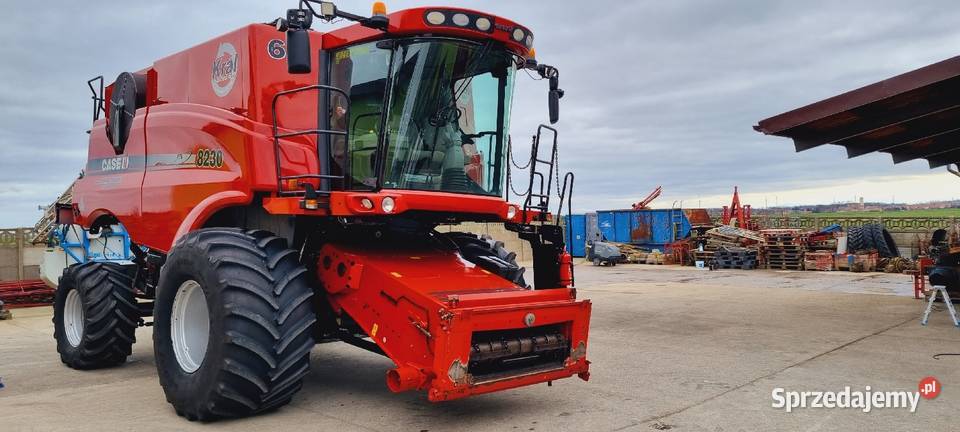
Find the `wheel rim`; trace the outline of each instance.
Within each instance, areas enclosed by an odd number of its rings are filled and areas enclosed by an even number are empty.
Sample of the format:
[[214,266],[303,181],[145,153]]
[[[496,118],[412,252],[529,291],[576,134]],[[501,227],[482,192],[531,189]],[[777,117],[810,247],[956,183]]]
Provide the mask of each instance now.
[[185,372],[192,373],[199,369],[204,359],[207,350],[209,339],[209,313],[205,296],[199,283],[193,280],[188,280],[181,284],[174,299],[171,321],[171,331],[174,354],[179,365]]
[[84,326],[84,314],[82,300],[79,294],[75,289],[71,289],[67,294],[64,310],[63,325],[63,329],[69,344],[74,347],[79,346],[82,338]]

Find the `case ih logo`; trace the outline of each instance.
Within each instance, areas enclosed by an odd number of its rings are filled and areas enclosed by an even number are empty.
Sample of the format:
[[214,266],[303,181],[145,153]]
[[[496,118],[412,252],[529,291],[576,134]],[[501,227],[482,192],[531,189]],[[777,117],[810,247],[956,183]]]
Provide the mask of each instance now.
[[239,56],[233,45],[229,43],[221,43],[218,50],[212,66],[211,82],[214,91],[218,96],[223,97],[229,94],[235,82],[237,73],[239,66]]
[[101,160],[101,167],[102,171],[120,171],[125,170],[129,168],[129,157],[124,156],[122,157],[108,158]]

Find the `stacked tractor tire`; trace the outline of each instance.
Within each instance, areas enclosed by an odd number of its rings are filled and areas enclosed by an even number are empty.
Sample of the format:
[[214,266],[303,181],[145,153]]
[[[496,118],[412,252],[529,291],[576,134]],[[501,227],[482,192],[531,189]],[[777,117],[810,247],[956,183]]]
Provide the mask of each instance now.
[[848,229],[847,242],[847,250],[851,252],[866,250],[876,250],[881,258],[899,257],[899,252],[894,240],[888,231],[884,228],[882,224],[869,224],[859,227],[853,227]]

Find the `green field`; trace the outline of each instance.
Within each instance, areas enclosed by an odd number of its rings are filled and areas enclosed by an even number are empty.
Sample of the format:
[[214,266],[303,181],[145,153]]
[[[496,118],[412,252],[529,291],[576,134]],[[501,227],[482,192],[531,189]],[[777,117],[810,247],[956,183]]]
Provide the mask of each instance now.
[[891,211],[853,211],[831,212],[820,212],[816,213],[812,212],[787,212],[775,214],[778,215],[796,217],[826,217],[849,218],[907,217],[960,218],[960,208],[952,208],[948,209],[933,209],[913,210]]

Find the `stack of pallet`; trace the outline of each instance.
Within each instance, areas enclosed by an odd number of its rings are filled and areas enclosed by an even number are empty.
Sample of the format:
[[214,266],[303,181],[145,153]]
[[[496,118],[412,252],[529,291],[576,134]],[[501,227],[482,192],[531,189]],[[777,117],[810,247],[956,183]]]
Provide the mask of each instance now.
[[808,251],[804,253],[804,267],[806,270],[825,271],[831,271],[835,269],[835,254],[831,251],[822,251]]
[[618,247],[625,263],[645,263],[649,254],[649,251],[627,243],[611,243]]
[[648,264],[659,265],[664,264],[665,260],[665,255],[658,250],[654,250],[648,254],[644,264]]
[[690,254],[694,263],[699,262],[697,261],[703,262],[705,266],[710,266],[714,258],[716,252],[716,248],[709,249],[704,245],[702,249],[695,249],[691,250]]
[[751,270],[757,267],[758,250],[751,248],[727,246],[722,246],[715,253],[713,261],[710,267],[712,269],[734,269]]
[[768,269],[793,270],[803,270],[804,248],[805,248],[800,230],[796,229],[771,229],[759,231],[763,236],[763,241],[761,247],[765,264]]
[[763,239],[757,232],[730,226],[721,226],[705,232],[705,240],[701,242],[699,247],[691,251],[694,261],[704,261],[707,266],[712,266],[716,258],[718,251],[722,248],[744,248],[757,251],[759,242]]

